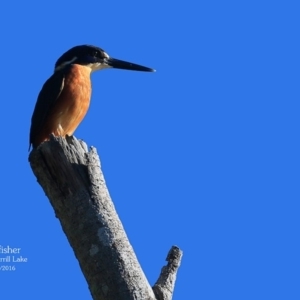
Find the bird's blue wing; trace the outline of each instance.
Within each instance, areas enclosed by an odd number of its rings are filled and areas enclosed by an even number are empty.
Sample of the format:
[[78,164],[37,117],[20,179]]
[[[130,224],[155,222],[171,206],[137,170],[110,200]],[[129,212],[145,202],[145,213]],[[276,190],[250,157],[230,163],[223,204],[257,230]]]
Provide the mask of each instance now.
[[55,103],[62,91],[64,86],[64,72],[55,72],[45,83],[42,88],[39,94],[34,110],[31,121],[30,136],[30,143],[29,150],[33,141],[35,136],[42,126],[44,125],[49,113],[49,112]]

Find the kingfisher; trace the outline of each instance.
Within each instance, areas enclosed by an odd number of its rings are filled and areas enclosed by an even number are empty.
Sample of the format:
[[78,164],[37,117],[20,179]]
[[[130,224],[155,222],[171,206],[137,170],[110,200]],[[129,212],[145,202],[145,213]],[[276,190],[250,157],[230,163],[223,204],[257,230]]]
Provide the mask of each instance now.
[[30,147],[36,148],[45,141],[49,140],[51,133],[55,136],[72,136],[74,132],[83,119],[87,112],[90,104],[91,94],[92,89],[90,76],[92,72],[109,68],[113,68],[149,72],[154,72],[155,70],[147,67],[110,57],[104,50],[98,47],[90,45],[80,45],[72,48],[63,54],[56,62],[53,75],[45,82],[38,96],[31,121],[30,136]]

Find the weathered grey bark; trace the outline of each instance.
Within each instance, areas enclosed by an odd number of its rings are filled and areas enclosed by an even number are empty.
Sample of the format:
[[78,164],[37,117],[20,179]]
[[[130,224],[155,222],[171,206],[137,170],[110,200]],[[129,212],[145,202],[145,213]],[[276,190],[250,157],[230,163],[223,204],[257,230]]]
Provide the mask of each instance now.
[[157,281],[153,287],[154,292],[157,300],[168,300],[172,299],[173,292],[174,290],[177,272],[178,269],[180,265],[182,256],[182,252],[177,246],[173,246],[169,252],[167,258],[168,264],[162,268],[161,273]]
[[86,144],[73,137],[61,138],[52,136],[50,141],[44,143],[30,153],[29,160],[33,171],[49,199],[73,250],[89,286],[93,299],[98,300],[130,300],[136,299],[140,300],[163,299],[170,300],[172,297],[177,270],[180,264],[181,252],[177,247],[180,258],[175,265],[168,258],[169,264],[162,269],[169,272],[162,272],[160,278],[154,287],[155,295],[146,278],[139,264],[110,198],[100,166],[100,161],[95,148],[88,151]]

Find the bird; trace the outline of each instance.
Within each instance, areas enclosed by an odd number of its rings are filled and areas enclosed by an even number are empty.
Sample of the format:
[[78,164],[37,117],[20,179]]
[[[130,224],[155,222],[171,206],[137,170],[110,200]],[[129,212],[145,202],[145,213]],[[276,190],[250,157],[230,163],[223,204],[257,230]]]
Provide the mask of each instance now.
[[36,148],[45,141],[49,140],[51,135],[64,137],[72,135],[87,113],[90,103],[92,89],[90,76],[92,72],[110,68],[149,72],[155,72],[155,70],[144,66],[117,59],[111,57],[101,48],[91,45],[80,45],[72,48],[59,57],[55,64],[54,72],[50,78],[45,82],[38,96],[32,116],[31,121],[29,143],[29,149]]

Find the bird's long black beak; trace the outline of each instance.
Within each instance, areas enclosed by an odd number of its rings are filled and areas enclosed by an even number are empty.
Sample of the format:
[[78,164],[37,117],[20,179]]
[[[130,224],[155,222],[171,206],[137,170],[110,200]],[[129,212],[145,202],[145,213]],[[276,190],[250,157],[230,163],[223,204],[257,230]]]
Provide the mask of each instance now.
[[155,72],[155,70],[147,67],[132,63],[116,59],[112,58],[106,58],[105,61],[105,63],[113,68],[131,70],[138,71],[151,72]]

